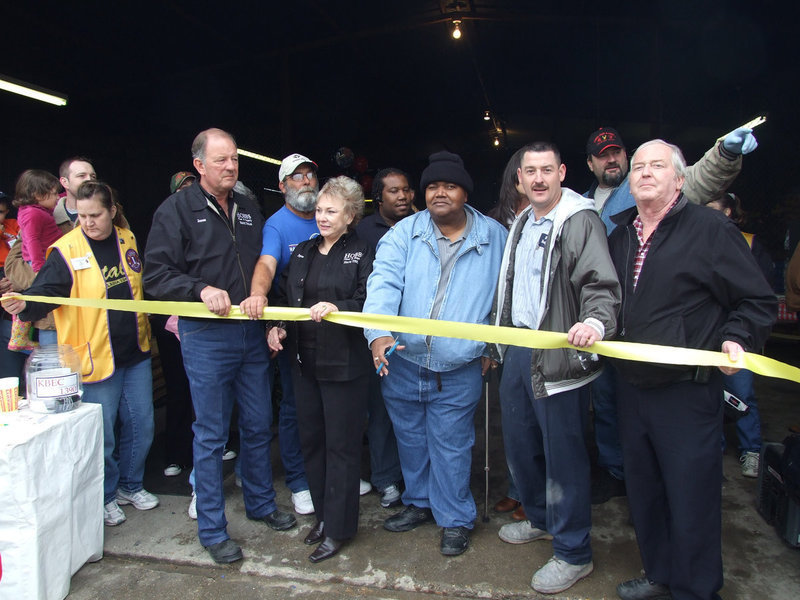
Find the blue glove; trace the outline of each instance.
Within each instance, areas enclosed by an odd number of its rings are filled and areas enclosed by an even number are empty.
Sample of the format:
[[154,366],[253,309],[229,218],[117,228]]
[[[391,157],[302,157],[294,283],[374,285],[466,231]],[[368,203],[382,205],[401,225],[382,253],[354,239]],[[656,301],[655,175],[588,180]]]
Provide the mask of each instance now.
[[752,129],[743,127],[737,129],[726,135],[722,142],[724,149],[733,154],[747,154],[755,150],[758,146],[758,142],[752,133]]

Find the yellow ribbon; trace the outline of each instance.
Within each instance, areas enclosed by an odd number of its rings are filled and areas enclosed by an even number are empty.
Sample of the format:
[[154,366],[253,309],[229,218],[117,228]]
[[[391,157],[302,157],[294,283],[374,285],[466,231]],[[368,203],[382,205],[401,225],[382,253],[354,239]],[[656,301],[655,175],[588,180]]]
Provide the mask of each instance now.
[[[423,335],[429,335],[541,349],[551,349],[572,347],[567,341],[567,333],[531,330],[518,328],[342,311],[330,313],[324,318],[328,321],[349,326]],[[731,361],[726,353],[648,344],[611,341],[600,341],[592,345],[590,351],[608,357],[637,361],[676,365],[728,367],[743,368],[764,376],[784,379],[800,383],[800,369],[756,353],[743,353],[737,361]],[[220,317],[210,312],[203,303],[187,302],[68,298],[19,295],[18,298],[28,301],[125,311],[199,318],[222,319],[249,319],[237,306],[233,306],[227,317]],[[299,321],[310,319],[309,309],[284,307],[266,307],[261,318],[268,320]]]

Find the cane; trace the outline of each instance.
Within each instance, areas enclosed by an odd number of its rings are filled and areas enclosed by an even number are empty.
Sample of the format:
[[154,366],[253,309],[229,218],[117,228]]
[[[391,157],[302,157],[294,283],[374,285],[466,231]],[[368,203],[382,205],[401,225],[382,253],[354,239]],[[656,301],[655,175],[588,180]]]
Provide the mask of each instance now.
[[488,513],[489,489],[489,408],[489,383],[491,372],[489,368],[484,378],[485,400],[485,459],[484,463],[485,481],[485,486],[484,505],[482,521],[485,523],[489,521]]

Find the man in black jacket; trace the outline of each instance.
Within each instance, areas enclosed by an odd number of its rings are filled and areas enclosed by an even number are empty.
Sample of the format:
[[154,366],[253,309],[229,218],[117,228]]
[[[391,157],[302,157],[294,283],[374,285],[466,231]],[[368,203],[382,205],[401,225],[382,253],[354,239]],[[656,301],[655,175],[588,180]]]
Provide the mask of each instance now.
[[[734,362],[743,352],[761,348],[776,318],[777,302],[736,225],[718,212],[689,203],[681,192],[686,166],[679,148],[657,139],[641,145],[631,160],[630,186],[637,206],[617,215],[617,227],[608,240],[623,291],[622,310],[618,320],[619,340],[709,350],[722,350]],[[617,360],[619,425],[630,508],[646,577],[626,581],[616,588],[622,600],[650,598],[714,599],[723,582],[721,553],[722,413],[722,381],[716,369]],[[733,365],[719,368],[727,374],[739,370]]]
[[[394,430],[382,396],[379,378],[371,378],[368,402],[368,435],[371,470],[371,482],[381,495],[381,506],[385,508],[395,507],[401,504],[402,475]],[[414,189],[410,186],[408,175],[402,170],[390,167],[377,172],[374,179],[372,194],[374,212],[360,221],[356,229],[359,238],[368,242],[374,250],[383,236],[398,222],[413,213]]]
[[[293,515],[277,510],[269,456],[272,416],[268,382],[269,355],[263,320],[194,319],[182,317],[179,322],[182,352],[196,416],[193,445],[199,540],[218,564],[242,560],[241,548],[228,537],[222,481],[222,457],[234,402],[239,406],[241,477],[247,518],[261,520],[275,530],[287,530],[297,523]],[[238,179],[238,150],[232,135],[218,128],[200,132],[192,145],[193,164],[201,179],[167,198],[156,211],[147,244],[144,279],[147,292],[158,299],[204,303],[211,313],[223,317],[229,313],[232,303],[240,304],[249,294],[252,275],[260,251],[263,220],[256,203],[232,190]]]

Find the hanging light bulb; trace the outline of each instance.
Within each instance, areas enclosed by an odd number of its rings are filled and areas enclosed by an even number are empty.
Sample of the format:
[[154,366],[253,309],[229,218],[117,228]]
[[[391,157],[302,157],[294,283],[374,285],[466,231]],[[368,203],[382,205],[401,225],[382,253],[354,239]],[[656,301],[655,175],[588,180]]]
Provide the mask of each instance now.
[[490,112],[491,111],[487,110],[484,113],[483,120],[488,121],[491,119]]
[[457,40],[461,38],[462,34],[461,29],[460,31],[461,20],[455,19],[452,22],[454,28],[452,32],[452,37]]
[[494,136],[493,140],[493,144],[495,147],[499,147],[500,145],[500,140],[498,136]]

